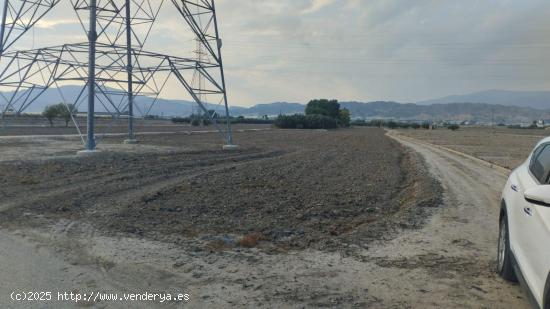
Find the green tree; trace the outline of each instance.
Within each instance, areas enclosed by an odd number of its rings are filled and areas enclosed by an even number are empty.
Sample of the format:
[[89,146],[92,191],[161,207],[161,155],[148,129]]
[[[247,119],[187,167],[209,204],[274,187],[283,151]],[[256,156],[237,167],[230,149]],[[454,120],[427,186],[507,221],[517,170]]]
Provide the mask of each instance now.
[[381,128],[381,127],[386,125],[384,121],[382,120],[371,120],[369,124],[369,125],[373,127],[377,127]]
[[61,103],[54,106],[55,107],[56,107],[58,112],[58,116],[62,118],[65,122],[65,126],[68,127],[69,123],[72,119],[72,117],[76,115],[77,113],[77,108],[72,104],[67,104]]
[[279,115],[274,123],[276,127],[284,129],[333,129],[337,128],[338,124],[336,119],[322,115],[318,114],[308,115],[297,114],[293,115]]
[[53,121],[59,114],[58,108],[57,105],[53,105],[49,106],[46,106],[42,114],[49,122],[50,123],[50,127],[53,127],[54,125]]
[[341,126],[346,127],[350,127],[351,119],[350,113],[348,109],[344,108],[339,110],[339,122]]
[[388,128],[392,129],[396,129],[398,127],[398,123],[397,123],[394,121],[389,121],[387,124]]
[[311,100],[307,105],[305,112],[306,115],[323,115],[335,119],[339,119],[340,113],[340,105],[337,100],[317,99],[319,100]]

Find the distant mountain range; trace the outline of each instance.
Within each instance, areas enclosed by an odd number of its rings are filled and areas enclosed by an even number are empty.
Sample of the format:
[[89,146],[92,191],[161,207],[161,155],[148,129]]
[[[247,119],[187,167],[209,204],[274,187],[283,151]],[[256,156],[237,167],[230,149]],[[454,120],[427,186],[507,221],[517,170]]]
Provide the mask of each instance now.
[[[147,115],[154,115],[171,117],[176,116],[187,116],[198,110],[195,103],[183,100],[175,100],[159,99],[155,102],[153,97],[139,96],[135,98],[136,114],[140,116]],[[61,86],[62,97],[58,88],[54,88],[48,89],[23,112],[29,113],[39,113],[43,111],[46,106],[65,101],[69,103],[75,102],[82,90],[82,86]],[[99,99],[96,105],[96,112],[100,113],[104,113],[108,110],[113,111],[114,109],[110,104],[105,95],[98,95]],[[225,110],[221,105],[206,104],[207,108],[221,111]],[[118,106],[123,97],[119,95],[114,95],[110,98]],[[86,111],[86,102],[82,102],[79,106],[80,111]],[[24,97],[26,93],[22,92],[18,97]],[[115,94],[116,90],[109,90]],[[10,97],[9,92],[5,97]],[[5,104],[2,101],[0,104]]]
[[381,118],[401,120],[432,121],[448,121],[461,122],[466,121],[482,123],[491,123],[489,122],[509,124],[531,123],[535,120],[543,119],[550,120],[550,109],[544,110],[540,110],[531,108],[480,103],[457,103],[425,105],[411,104],[403,104],[392,102],[373,102],[369,103],[349,102],[342,102],[341,105],[349,110],[354,117],[370,119],[375,118]]
[[[353,118],[374,119],[378,118],[417,121],[454,121],[458,122],[467,121],[477,122],[516,123],[530,123],[534,120],[543,119],[550,119],[550,92],[530,92],[498,91],[494,90],[459,96],[452,96],[439,99],[420,102],[416,104],[404,104],[393,102],[341,102],[342,107],[347,108],[351,113]],[[187,116],[197,111],[196,104],[190,101],[159,99],[153,106],[154,98],[141,96],[136,98],[136,109],[138,115],[148,114],[169,117],[182,117]],[[231,106],[231,112],[233,116],[260,117],[267,115],[272,117],[281,114],[288,114],[303,113],[305,109],[305,104],[282,102],[260,104],[250,107]],[[49,89],[24,112],[39,113],[47,106],[63,101],[57,89]],[[70,102],[76,99],[82,87],[72,86],[63,86],[62,90],[65,99]],[[224,115],[224,109],[222,105],[206,104],[208,109],[213,109]],[[96,108],[96,112],[107,112],[100,102]],[[85,111],[85,103],[80,107],[80,111]],[[107,100],[102,98],[103,104],[108,105]]]
[[[415,104],[404,104],[393,102],[388,102],[380,101],[367,103],[359,102],[340,102],[341,107],[349,110],[353,118],[372,119],[393,119],[407,121],[448,121],[461,122],[465,121],[485,123],[493,122],[498,123],[514,124],[519,123],[532,123],[532,121],[540,119],[550,119],[550,109],[542,110],[532,108],[480,103],[458,103],[423,105]],[[232,108],[233,115],[241,115],[251,117],[257,117],[263,115],[270,115],[304,113],[305,109],[305,105],[294,103],[275,103],[258,105],[250,108]]]
[[240,107],[234,106],[231,109],[232,114],[245,116],[256,117],[265,115],[272,116],[282,114],[289,114],[304,113],[305,109],[305,105],[297,103],[275,102],[276,103],[260,104],[248,108],[244,107]]
[[457,103],[481,103],[511,106],[527,107],[544,110],[550,109],[550,91],[516,91],[494,90],[489,90],[465,95],[456,95],[430,100],[418,102],[417,104],[422,105]]

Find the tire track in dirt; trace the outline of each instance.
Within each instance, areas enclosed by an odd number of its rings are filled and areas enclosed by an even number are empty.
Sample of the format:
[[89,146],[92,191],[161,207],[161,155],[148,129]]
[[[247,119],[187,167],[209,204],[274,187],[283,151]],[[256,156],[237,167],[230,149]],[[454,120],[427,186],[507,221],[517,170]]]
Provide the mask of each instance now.
[[[58,204],[59,210],[63,211],[63,207],[73,207],[76,203],[79,207],[86,203],[101,203],[108,200],[111,204],[123,199],[126,203],[150,194],[155,191],[172,186],[186,179],[203,173],[226,169],[229,166],[244,164],[253,161],[276,157],[282,155],[283,151],[275,150],[262,151],[251,150],[234,154],[229,154],[221,152],[205,160],[192,157],[184,157],[195,153],[168,153],[159,155],[163,161],[152,164],[145,169],[141,168],[113,169],[106,164],[102,164],[102,155],[93,159],[100,165],[94,169],[100,173],[94,174],[79,172],[65,176],[61,175],[46,182],[33,183],[26,178],[25,173],[16,170],[9,178],[9,182],[2,188],[1,194],[10,198],[4,198],[0,204],[0,212],[19,207],[23,210],[25,205],[34,207],[41,204]],[[95,164],[87,162],[88,167]],[[29,196],[24,192],[33,192]],[[5,169],[10,170],[9,164]],[[65,163],[60,163],[62,168]]]

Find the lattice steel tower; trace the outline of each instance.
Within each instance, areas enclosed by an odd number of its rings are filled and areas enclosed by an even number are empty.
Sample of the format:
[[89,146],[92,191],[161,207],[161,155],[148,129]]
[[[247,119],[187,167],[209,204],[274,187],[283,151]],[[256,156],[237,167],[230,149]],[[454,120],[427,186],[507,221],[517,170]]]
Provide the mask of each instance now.
[[[92,152],[96,148],[95,123],[95,110],[98,105],[117,119],[128,117],[128,142],[134,141],[134,120],[137,112],[144,116],[148,114],[170,78],[180,83],[192,99],[225,137],[228,146],[233,144],[221,48],[223,43],[220,38],[214,0],[70,0],[70,4],[87,37],[87,41],[27,49],[18,48],[18,41],[60,5],[61,0],[2,0],[1,5],[3,10],[0,32],[0,101],[2,120],[7,114],[16,116],[22,113],[50,88],[61,89],[60,85],[79,83],[83,87],[72,104],[78,107],[85,104],[87,113],[87,134],[81,136],[87,150]],[[159,14],[163,5],[172,5],[193,38],[193,44],[199,44],[196,48],[205,54],[198,57],[180,54],[172,55],[145,50],[145,44],[156,21],[160,18]],[[226,126],[220,126],[208,110],[206,99],[213,104],[218,103],[223,109],[226,119]],[[147,106],[139,108],[134,101],[141,96],[147,96],[155,99]],[[77,121],[73,118],[76,128],[81,132]]]

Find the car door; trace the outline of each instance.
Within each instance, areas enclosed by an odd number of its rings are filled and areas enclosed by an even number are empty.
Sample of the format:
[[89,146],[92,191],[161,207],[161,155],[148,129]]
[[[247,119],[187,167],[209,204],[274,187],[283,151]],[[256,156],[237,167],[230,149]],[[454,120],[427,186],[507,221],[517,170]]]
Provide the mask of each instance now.
[[546,185],[550,183],[550,143],[539,147],[534,153],[528,168],[521,176],[521,195],[518,199],[518,204],[516,216],[518,220],[516,228],[518,243],[516,244],[520,251],[518,262],[527,282],[535,296],[541,302],[544,288],[550,267],[550,207],[528,202],[523,196],[523,192],[527,189],[540,185]]

